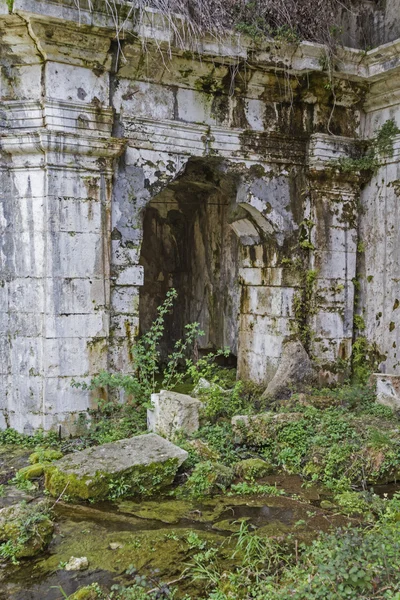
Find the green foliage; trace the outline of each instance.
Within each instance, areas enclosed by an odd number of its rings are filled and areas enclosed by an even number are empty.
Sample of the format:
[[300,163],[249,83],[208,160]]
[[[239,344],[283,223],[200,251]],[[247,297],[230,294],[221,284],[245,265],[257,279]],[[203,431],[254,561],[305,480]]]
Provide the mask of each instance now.
[[359,331],[364,331],[366,326],[365,327],[365,322],[362,316],[360,315],[355,314],[354,317],[354,328],[358,330]]
[[[313,482],[320,482],[338,493],[349,490],[352,485],[364,486],[388,478],[395,478],[400,470],[400,447],[399,422],[393,413],[375,403],[373,390],[366,386],[354,386],[348,385],[334,390],[320,390],[316,392],[315,403],[321,403],[323,408],[318,410],[315,406],[293,405],[289,412],[278,415],[268,413],[261,417],[256,417],[238,432],[242,443],[248,448],[253,449],[269,463],[290,473],[296,473]],[[307,403],[312,404],[315,398],[310,394],[307,398]]]
[[375,173],[379,166],[380,157],[385,155],[389,157],[393,156],[393,143],[394,137],[400,133],[400,130],[393,119],[388,119],[378,131],[376,136],[365,155],[359,158],[340,158],[336,164],[341,171],[346,173],[362,171],[368,171]]
[[17,445],[24,448],[34,448],[39,445],[47,447],[52,446],[58,446],[60,442],[58,435],[54,432],[44,432],[40,429],[32,435],[22,434],[11,428],[9,428],[0,431],[0,445]]
[[[314,293],[315,284],[318,274],[317,270],[308,270],[300,268],[300,273],[302,280],[302,290],[294,295],[293,304],[294,315],[297,327],[297,332],[302,343],[306,350],[308,350],[310,345],[312,333],[309,323],[309,319],[316,311]],[[309,245],[305,246],[303,244],[303,248],[313,249]],[[308,240],[304,240],[305,244]]]
[[[92,379],[90,389],[105,388],[123,390],[135,405],[150,407],[150,395],[160,389],[171,390],[185,379],[186,373],[179,370],[179,366],[186,356],[197,337],[203,335],[198,323],[186,324],[184,338],[176,342],[173,352],[168,355],[166,365],[162,373],[162,381],[159,380],[162,365],[161,358],[160,343],[164,334],[166,316],[171,310],[177,295],[176,289],[171,288],[167,293],[165,301],[157,309],[157,316],[147,333],[137,340],[131,349],[132,365],[132,374],[109,373],[104,371]],[[80,383],[74,385],[82,387]]]
[[354,381],[358,383],[365,384],[367,383],[371,373],[378,371],[379,364],[385,357],[380,352],[376,343],[369,343],[365,337],[358,337],[352,347],[352,353],[351,357],[352,371]]
[[284,490],[278,490],[275,486],[269,485],[265,485],[254,483],[242,482],[237,484],[232,484],[228,496],[237,495],[258,495],[277,496],[284,495]]
[[205,441],[211,449],[218,453],[220,462],[229,466],[231,466],[239,460],[236,448],[234,432],[230,423],[228,422],[222,422],[215,424],[207,424],[200,428],[194,437]]
[[223,390],[218,384],[214,384],[201,395],[204,402],[204,406],[202,412],[206,419],[214,422],[219,418],[224,417],[229,418],[237,414],[246,414],[252,411],[251,403],[249,403],[249,399],[246,393],[246,386],[242,381],[238,381],[231,390],[227,391]]

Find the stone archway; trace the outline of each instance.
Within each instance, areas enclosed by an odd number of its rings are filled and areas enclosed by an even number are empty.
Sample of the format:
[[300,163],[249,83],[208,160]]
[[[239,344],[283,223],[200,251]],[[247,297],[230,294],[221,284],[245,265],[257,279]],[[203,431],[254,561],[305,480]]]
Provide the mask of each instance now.
[[163,346],[163,354],[172,349],[174,341],[182,337],[185,325],[197,321],[205,334],[199,341],[199,350],[205,352],[223,347],[229,347],[232,358],[237,356],[238,338],[238,317],[240,310],[241,286],[239,280],[240,252],[240,238],[232,225],[237,207],[236,202],[237,176],[225,168],[220,159],[193,158],[189,160],[183,172],[149,202],[144,211],[143,224],[143,241],[141,246],[140,263],[144,269],[144,284],[141,288],[139,298],[139,320],[141,332],[147,331],[156,314],[157,306],[161,304],[171,286],[177,290],[178,296],[173,312],[167,320]]

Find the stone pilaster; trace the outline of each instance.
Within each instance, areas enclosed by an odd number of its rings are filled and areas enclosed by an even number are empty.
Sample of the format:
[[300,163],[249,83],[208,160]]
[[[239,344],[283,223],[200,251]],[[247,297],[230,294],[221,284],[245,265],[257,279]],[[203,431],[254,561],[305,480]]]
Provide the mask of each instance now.
[[329,382],[339,379],[345,368],[351,355],[353,330],[354,294],[354,281],[356,274],[357,235],[359,194],[359,177],[357,173],[343,173],[338,167],[338,158],[351,155],[354,142],[346,138],[316,134],[311,139],[309,160],[310,216],[309,228],[311,244],[309,266],[311,293],[308,321],[311,332],[311,355],[320,369],[322,380]]
[[[92,375],[108,366],[107,345],[109,332],[110,282],[110,225],[113,160],[123,150],[123,143],[110,137],[112,113],[106,110],[102,112],[100,132],[95,124],[99,117],[99,108],[50,101],[42,103],[4,103],[8,116],[9,132],[1,137],[1,146],[9,177],[4,188],[7,192],[1,197],[3,229],[1,319],[6,347],[6,367],[2,369],[2,411],[5,423],[23,432],[40,427],[48,430],[61,423],[64,433],[73,430],[77,415],[90,407],[90,392],[70,387],[73,381],[87,383]],[[46,125],[28,130],[17,127],[28,115],[38,114],[38,123]],[[81,131],[76,134],[70,124],[82,125]]]

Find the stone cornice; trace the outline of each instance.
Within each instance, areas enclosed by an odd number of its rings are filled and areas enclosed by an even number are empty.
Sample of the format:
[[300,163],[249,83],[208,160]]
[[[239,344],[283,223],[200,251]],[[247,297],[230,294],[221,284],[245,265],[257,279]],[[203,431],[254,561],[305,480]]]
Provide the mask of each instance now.
[[162,121],[124,116],[123,122],[124,135],[135,148],[160,152],[196,156],[218,156],[239,162],[243,161],[268,162],[287,164],[304,164],[305,158],[306,140],[292,138],[281,134],[251,131],[247,130],[185,123],[180,121],[162,120]]
[[29,100],[0,102],[0,129],[5,128],[9,130],[30,131],[35,128],[47,128],[53,132],[57,131],[82,134],[88,137],[98,137],[111,135],[114,116],[114,109],[83,103],[47,99],[43,101]]
[[8,134],[0,134],[0,149],[11,156],[13,160],[13,167],[38,167],[48,166],[81,168],[81,167],[112,172],[112,161],[123,153],[126,144],[125,140],[110,138],[103,139],[61,132],[54,132],[44,129],[40,129],[32,131],[14,131]]

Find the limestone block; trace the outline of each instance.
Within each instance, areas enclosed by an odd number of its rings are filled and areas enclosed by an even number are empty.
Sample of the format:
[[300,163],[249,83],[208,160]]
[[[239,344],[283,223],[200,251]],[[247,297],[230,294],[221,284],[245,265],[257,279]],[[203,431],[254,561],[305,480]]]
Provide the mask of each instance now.
[[178,114],[178,118],[183,121],[198,123],[215,124],[215,117],[211,117],[211,112],[212,96],[193,90],[188,89],[178,88],[177,96]]
[[101,75],[97,75],[90,69],[68,64],[47,62],[46,67],[46,84],[52,91],[52,99],[67,100],[77,102],[92,103],[95,99],[107,105],[109,98],[109,77],[107,71]]
[[150,495],[166,485],[172,483],[178,468],[187,458],[188,453],[170,442],[153,433],[101,445],[77,452],[51,464],[47,469],[45,485],[51,495],[57,497],[64,491],[73,498],[100,500],[105,498],[109,495],[114,480],[126,489],[125,495]]
[[64,567],[66,571],[80,571],[84,570],[88,568],[89,564],[87,557],[71,557],[67,563]]
[[96,276],[103,277],[105,269],[104,261],[102,261],[104,241],[102,235],[91,233],[60,232],[51,237],[47,249],[47,261],[48,269],[52,272],[53,276],[68,277],[91,277]]
[[371,378],[376,387],[376,400],[378,403],[396,410],[400,410],[400,376],[396,375],[375,373]]
[[[44,290],[45,282],[41,279],[32,278],[16,278],[8,283],[8,288],[9,292],[8,297],[8,307],[10,311],[19,311],[27,313],[34,312],[34,313],[43,312],[44,306]],[[2,289],[0,286],[0,296],[1,298]]]
[[151,399],[153,407],[147,411],[148,430],[170,437],[177,431],[182,430],[186,433],[192,433],[199,428],[199,411],[202,405],[202,402],[187,395],[169,391],[162,390],[157,394],[152,394]]
[[104,311],[99,311],[92,314],[49,315],[47,316],[46,323],[46,336],[49,338],[93,338],[104,337],[108,335],[108,316]]
[[278,336],[279,337],[291,335],[293,331],[292,323],[292,319],[285,317],[278,316],[258,315],[245,313],[240,315],[240,329],[245,333],[251,333],[254,341],[253,342],[252,347],[258,351],[262,352],[267,349],[268,340],[263,341],[263,335],[265,338]]
[[269,339],[273,345],[272,354],[278,353],[278,356],[271,356],[270,348],[268,345],[268,355],[267,351],[260,353],[255,352],[248,348],[242,341],[242,336],[240,336],[239,344],[245,346],[245,349],[239,352],[238,361],[238,378],[251,381],[259,385],[267,385],[274,375],[278,367],[280,351],[284,338],[271,338],[269,335]]
[[122,270],[119,274],[116,279],[116,285],[126,285],[130,286],[143,285],[144,279],[144,273],[143,266],[139,265],[130,266]]
[[122,338],[129,338],[133,343],[133,338],[138,334],[139,328],[139,317],[135,315],[121,314],[113,314],[110,319],[110,332],[113,337]]
[[243,291],[242,304],[243,312],[264,316],[293,316],[293,301],[296,289],[288,287],[256,286],[246,286]]
[[320,277],[331,279],[351,279],[354,277],[356,270],[356,252],[349,253],[336,251],[330,252],[321,251],[316,254],[315,267],[318,271]]
[[342,315],[337,312],[320,311],[312,320],[314,329],[318,334],[318,335],[330,338],[341,338],[352,331],[346,332],[345,324]]
[[[94,340],[83,337],[69,337],[65,338],[43,339],[44,355],[44,362],[43,367],[48,377],[64,377],[68,376],[77,377],[97,373],[101,370],[107,369],[107,345],[106,338],[101,338]],[[75,390],[69,390],[69,394],[75,394]]]
[[119,84],[113,96],[113,106],[118,113],[131,114],[136,117],[145,117],[160,120],[174,118],[174,103],[175,101],[173,89],[157,84],[151,82],[135,81],[120,78],[118,81]]
[[257,99],[247,99],[245,106],[245,113],[247,121],[251,128],[255,130],[262,131],[264,130],[264,124],[265,102]]
[[106,278],[92,278],[49,278],[46,280],[47,296],[47,309],[51,308],[56,314],[65,315],[78,313],[83,314],[91,313],[107,306],[107,285],[110,281]]
[[135,286],[119,286],[113,288],[111,291],[111,304],[114,312],[120,314],[138,314],[139,308],[139,288]]

